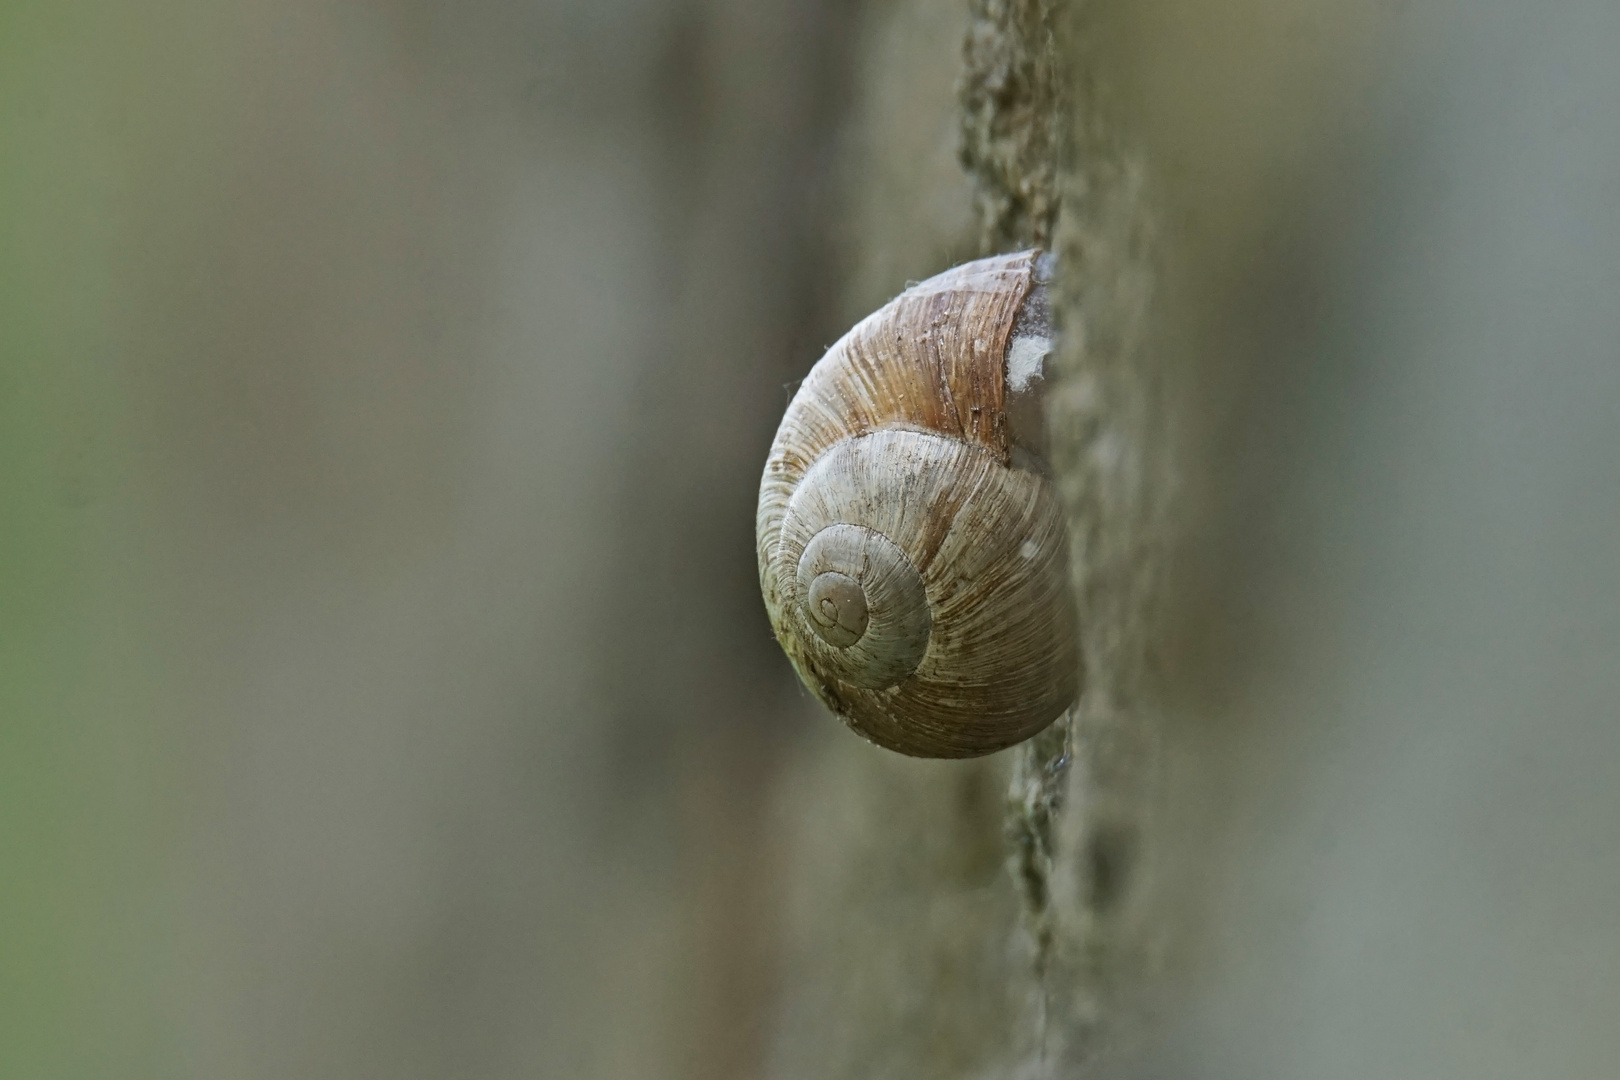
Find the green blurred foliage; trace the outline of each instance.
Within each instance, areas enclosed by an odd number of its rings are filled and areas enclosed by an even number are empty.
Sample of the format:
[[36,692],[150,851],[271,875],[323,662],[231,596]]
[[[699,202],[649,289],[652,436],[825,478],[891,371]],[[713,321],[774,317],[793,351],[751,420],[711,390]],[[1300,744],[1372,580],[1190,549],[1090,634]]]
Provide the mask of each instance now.
[[132,104],[120,95],[140,54],[135,13],[114,3],[6,2],[0,10],[0,390],[0,1076],[24,1078],[179,1076],[165,995],[165,939],[160,873],[172,836],[155,765],[160,740],[139,595],[142,580],[117,324],[122,189],[127,177],[122,115]]

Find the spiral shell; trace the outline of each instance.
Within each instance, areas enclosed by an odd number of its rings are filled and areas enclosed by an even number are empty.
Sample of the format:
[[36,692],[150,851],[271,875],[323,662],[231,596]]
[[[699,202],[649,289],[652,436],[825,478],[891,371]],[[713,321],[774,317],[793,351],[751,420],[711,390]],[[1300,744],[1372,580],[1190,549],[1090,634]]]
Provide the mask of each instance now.
[[884,747],[917,756],[966,757],[989,753],[1030,737],[1058,717],[1077,699],[1080,668],[1062,509],[1044,462],[1040,364],[1050,340],[1045,291],[1047,257],[1027,252],[970,262],[913,287],[853,328],[814,366],[786,411],[764,470],[757,519],[758,555],[763,595],[776,636],[807,686],[854,730]]

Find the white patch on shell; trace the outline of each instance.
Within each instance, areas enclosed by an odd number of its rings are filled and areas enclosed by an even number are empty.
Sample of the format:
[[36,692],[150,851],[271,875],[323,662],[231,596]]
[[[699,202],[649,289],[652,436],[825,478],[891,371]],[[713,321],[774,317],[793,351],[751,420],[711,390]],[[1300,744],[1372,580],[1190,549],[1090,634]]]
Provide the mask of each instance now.
[[1034,381],[1044,377],[1044,363],[1051,350],[1052,344],[1049,338],[1042,336],[1022,336],[1013,339],[1008,350],[1006,381],[1007,392],[1015,394],[1026,392]]

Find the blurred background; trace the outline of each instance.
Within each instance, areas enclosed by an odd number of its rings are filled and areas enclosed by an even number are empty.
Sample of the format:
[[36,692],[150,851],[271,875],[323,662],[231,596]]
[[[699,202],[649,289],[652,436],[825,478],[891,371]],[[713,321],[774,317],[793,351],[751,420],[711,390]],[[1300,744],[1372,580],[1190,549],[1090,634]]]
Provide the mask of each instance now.
[[[792,385],[844,328],[905,285],[977,253],[971,186],[956,163],[956,89],[967,7],[955,0],[9,0],[0,6],[0,1076],[36,1078],[1021,1077],[1071,1074],[1028,1051],[1035,1026],[1063,1022],[1035,1005],[1000,828],[1007,765],[903,762],[860,744],[800,691],[763,618],[752,553],[757,474]],[[1156,171],[1164,250],[1162,343],[1183,462],[1174,639],[1162,649],[1162,854],[1142,885],[1156,960],[1126,1075],[1149,1077],[1612,1076],[1620,1040],[1620,274],[1620,9],[1605,1],[1179,0],[1166,6],[1108,3],[1112,104]]]
[[746,1076],[760,1055],[770,987],[771,866],[760,819],[785,743],[813,716],[778,653],[759,603],[751,527],[760,463],[792,380],[832,338],[824,228],[849,11],[816,2],[87,3],[6,3],[0,16],[4,552],[0,565],[0,819],[0,1075],[22,1077]]

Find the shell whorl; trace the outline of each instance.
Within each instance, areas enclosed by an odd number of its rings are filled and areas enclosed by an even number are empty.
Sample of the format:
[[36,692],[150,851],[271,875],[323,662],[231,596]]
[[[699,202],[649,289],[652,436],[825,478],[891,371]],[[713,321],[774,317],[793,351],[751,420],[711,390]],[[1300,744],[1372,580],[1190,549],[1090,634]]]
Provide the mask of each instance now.
[[1035,283],[1037,252],[969,263],[912,288],[849,331],[812,370],[784,416],[762,480],[757,532],[762,588],[776,634],[807,685],[854,729],[881,745],[917,756],[961,757],[987,753],[1031,736],[1061,714],[1077,696],[1079,668],[1063,516],[1053,485],[1021,450],[1009,413],[1007,356],[1014,325]]

